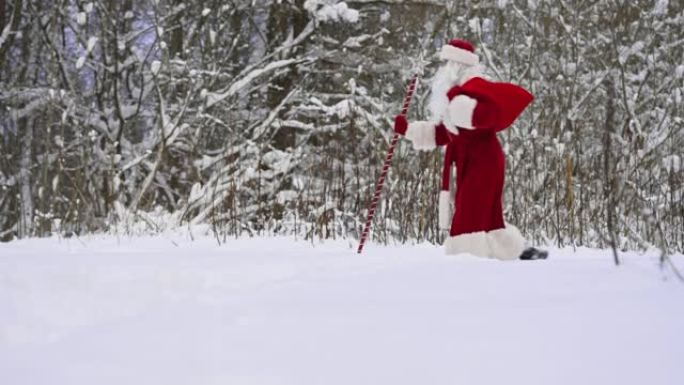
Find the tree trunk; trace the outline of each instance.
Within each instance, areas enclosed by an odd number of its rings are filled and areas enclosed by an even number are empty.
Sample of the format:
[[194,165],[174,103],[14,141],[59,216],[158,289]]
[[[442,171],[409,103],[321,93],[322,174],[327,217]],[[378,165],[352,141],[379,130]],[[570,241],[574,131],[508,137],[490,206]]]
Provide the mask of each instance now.
[[32,119],[26,118],[22,118],[19,123],[21,133],[23,134],[21,144],[21,155],[19,164],[20,188],[20,219],[18,231],[19,238],[31,236],[33,229],[33,213],[34,209],[31,182],[32,150],[33,134],[33,123]]
[[3,31],[6,25],[6,0],[0,0],[0,32]]
[[[172,25],[171,40],[169,49],[171,59],[177,57],[181,58],[184,56],[183,53],[184,48],[183,41],[184,36],[183,23],[182,17],[183,13],[179,12],[174,16]],[[184,3],[184,0],[177,0],[172,3],[174,9],[181,4]]]
[[606,209],[607,228],[610,245],[612,250],[615,264],[619,266],[619,259],[617,251],[614,217],[615,207],[615,176],[611,168],[612,161],[611,157],[612,145],[612,140],[611,136],[614,131],[615,99],[616,97],[615,86],[612,79],[608,77],[605,82],[607,99],[606,103],[606,118],[604,136],[604,173],[605,178],[604,193]]
[[[288,38],[288,35],[295,37],[302,32],[308,22],[307,18],[307,14],[303,9],[303,0],[296,0],[294,4],[284,3],[276,3],[272,4],[269,10],[269,15],[268,32],[267,36],[269,46],[273,47],[278,45]],[[298,81],[301,76],[294,70],[289,76],[282,76],[273,80],[267,96],[267,104],[269,108],[274,108],[280,104],[285,96],[289,94],[292,88]],[[275,148],[284,150],[295,147],[295,133],[293,128],[289,127],[283,127],[278,130],[273,139],[273,144]]]
[[[7,37],[7,39],[0,47],[0,63],[5,62],[5,56],[9,48],[13,43],[15,35],[12,31],[16,31],[19,27],[21,19],[23,6],[23,0],[16,0],[14,6],[13,13],[11,17],[10,33]],[[0,33],[1,35],[7,25],[7,11],[6,0],[0,0]]]

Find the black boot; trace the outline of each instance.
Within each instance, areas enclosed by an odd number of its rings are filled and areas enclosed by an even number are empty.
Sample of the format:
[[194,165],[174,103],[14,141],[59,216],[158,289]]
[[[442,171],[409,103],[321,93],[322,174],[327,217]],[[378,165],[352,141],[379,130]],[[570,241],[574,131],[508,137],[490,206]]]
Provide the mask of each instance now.
[[540,250],[533,247],[532,247],[525,249],[522,253],[519,258],[521,260],[533,260],[546,259],[548,256],[548,252],[544,250]]

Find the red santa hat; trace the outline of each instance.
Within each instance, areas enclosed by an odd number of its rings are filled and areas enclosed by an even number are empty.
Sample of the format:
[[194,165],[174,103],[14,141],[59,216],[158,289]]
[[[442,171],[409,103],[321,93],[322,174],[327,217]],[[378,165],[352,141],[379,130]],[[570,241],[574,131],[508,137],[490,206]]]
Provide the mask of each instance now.
[[452,39],[448,44],[443,46],[439,54],[440,59],[454,61],[471,66],[479,63],[479,59],[475,52],[475,48],[472,43],[464,40],[456,39]]

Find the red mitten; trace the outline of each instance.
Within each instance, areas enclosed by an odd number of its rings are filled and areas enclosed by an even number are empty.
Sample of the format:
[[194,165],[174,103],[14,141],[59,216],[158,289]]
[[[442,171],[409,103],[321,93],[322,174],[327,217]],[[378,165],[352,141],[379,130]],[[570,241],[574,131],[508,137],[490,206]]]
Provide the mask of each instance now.
[[395,132],[401,135],[405,135],[406,132],[408,127],[408,122],[405,116],[403,115],[397,115],[395,118],[395,123],[394,128]]
[[447,92],[448,100],[450,101],[457,96],[463,93],[462,89],[463,88],[457,85],[455,86],[454,86]]

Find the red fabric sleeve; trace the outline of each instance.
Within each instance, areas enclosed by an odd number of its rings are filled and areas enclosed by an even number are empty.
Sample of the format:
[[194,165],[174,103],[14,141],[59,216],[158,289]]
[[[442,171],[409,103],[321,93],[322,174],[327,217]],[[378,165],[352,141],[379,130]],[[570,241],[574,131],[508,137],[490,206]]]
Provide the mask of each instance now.
[[443,123],[439,123],[435,128],[435,137],[436,145],[438,146],[447,145],[450,141],[449,135],[448,131]]

